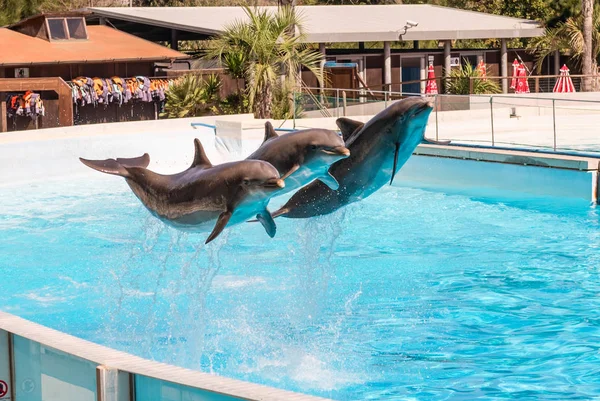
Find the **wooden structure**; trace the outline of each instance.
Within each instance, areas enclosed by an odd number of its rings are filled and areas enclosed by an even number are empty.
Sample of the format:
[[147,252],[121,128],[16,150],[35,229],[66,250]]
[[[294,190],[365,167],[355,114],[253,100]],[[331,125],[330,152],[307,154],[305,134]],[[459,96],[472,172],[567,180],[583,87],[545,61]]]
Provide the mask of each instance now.
[[[69,126],[73,125],[73,106],[71,90],[64,80],[58,77],[50,78],[4,78],[0,79],[0,132],[4,132],[8,131],[6,103],[6,94],[13,92],[24,92],[29,90],[36,92],[52,92],[56,95],[43,100],[46,110],[46,116],[42,117],[41,127],[48,128],[62,126]],[[56,99],[51,98],[56,96]]]
[[[188,59],[187,55],[104,25],[87,26],[85,18],[86,12],[77,12],[37,15],[4,28],[0,28],[0,42],[3,46],[0,55],[0,93],[22,93],[28,90],[39,92],[46,109],[46,115],[41,118],[41,128],[101,122],[130,121],[154,119],[158,116],[155,102],[132,102],[121,108],[116,103],[97,107],[91,105],[80,107],[74,105],[71,87],[64,82],[79,77],[102,78],[139,76],[152,77],[155,73],[155,64],[160,61],[169,66],[178,59]],[[37,127],[30,121],[20,118],[23,123],[8,128],[6,110],[2,108],[0,131],[11,129],[28,129]],[[6,95],[2,95],[1,101],[6,102]]]

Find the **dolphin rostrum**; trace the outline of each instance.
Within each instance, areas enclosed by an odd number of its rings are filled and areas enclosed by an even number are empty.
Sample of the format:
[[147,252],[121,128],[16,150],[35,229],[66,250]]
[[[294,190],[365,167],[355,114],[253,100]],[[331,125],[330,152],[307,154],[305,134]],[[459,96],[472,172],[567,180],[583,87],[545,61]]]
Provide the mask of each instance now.
[[393,104],[375,116],[365,124],[345,118],[339,118],[336,122],[342,132],[346,146],[351,152],[350,156],[331,166],[329,172],[339,183],[339,188],[334,190],[316,181],[304,187],[297,192],[277,211],[273,213],[273,217],[303,218],[328,214],[350,203],[358,201],[367,197],[387,183],[392,183],[396,174],[412,154],[418,144],[424,140],[424,133],[428,118],[432,110],[432,103],[421,97],[409,97]]
[[192,165],[185,171],[171,175],[162,175],[146,169],[150,160],[147,153],[138,158],[126,159],[88,160],[80,158],[82,163],[98,171],[124,177],[134,193],[152,214],[167,224],[184,231],[208,231],[215,225],[205,243],[209,243],[220,234],[225,227],[241,223],[255,217],[261,222],[270,238],[275,235],[276,226],[266,207],[274,193],[285,186],[277,170],[267,162],[255,160],[247,160],[222,164],[213,166],[207,157],[199,140],[195,139],[195,155]]
[[277,196],[300,188],[310,183],[316,179],[320,180],[330,188],[336,190],[339,186],[338,182],[328,171],[330,166],[334,163],[349,156],[350,152],[345,146],[343,138],[334,131],[323,129],[309,129],[296,131],[279,136],[275,131],[269,121],[265,125],[265,135],[263,143],[255,152],[248,156],[247,160],[263,160],[273,165],[280,173],[286,184],[284,189],[278,191]]

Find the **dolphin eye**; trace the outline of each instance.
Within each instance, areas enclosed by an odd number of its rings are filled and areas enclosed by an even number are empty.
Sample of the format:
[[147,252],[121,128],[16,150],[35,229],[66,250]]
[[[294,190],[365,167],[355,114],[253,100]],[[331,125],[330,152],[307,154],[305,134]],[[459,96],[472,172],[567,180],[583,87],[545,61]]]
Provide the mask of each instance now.
[[247,186],[250,185],[250,181],[248,179],[244,179],[243,182],[243,184]]
[[311,145],[311,149],[313,150],[317,150],[318,146],[317,148],[317,145]]

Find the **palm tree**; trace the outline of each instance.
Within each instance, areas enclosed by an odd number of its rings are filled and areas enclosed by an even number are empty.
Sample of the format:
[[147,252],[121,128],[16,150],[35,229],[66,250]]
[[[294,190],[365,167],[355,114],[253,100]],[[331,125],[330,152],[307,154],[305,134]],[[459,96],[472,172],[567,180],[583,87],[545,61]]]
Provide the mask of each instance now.
[[[314,73],[318,80],[322,82],[322,73],[320,67],[321,54],[309,48],[303,43],[305,38],[300,17],[292,6],[281,6],[274,14],[264,9],[244,7],[248,21],[238,21],[228,26],[220,36],[212,40],[205,57],[220,60],[227,69],[230,64],[229,60],[244,60],[243,72],[249,104],[256,118],[271,118],[274,91],[291,86],[296,86],[300,80],[300,70],[303,65]],[[235,71],[229,70],[235,77]],[[279,79],[284,76],[284,83]]]
[[221,86],[220,78],[216,75],[211,75],[204,79],[201,75],[187,74],[175,80],[166,93],[166,99],[164,111],[160,116],[168,118],[179,118],[199,116],[210,114],[217,110],[217,106],[219,102],[219,93]]
[[[541,72],[544,59],[550,55],[557,51],[571,55],[574,61],[581,67],[585,75],[584,55],[586,51],[584,44],[584,19],[582,13],[577,16],[568,18],[565,22],[559,23],[555,28],[546,28],[545,34],[540,37],[532,39],[528,47],[528,51],[535,54],[536,63],[535,64],[538,73]],[[591,63],[590,74],[597,69],[597,61],[600,56],[600,13],[597,8],[593,14],[592,22],[591,59]]]
[[593,4],[594,0],[582,0],[583,30],[583,73],[585,76],[583,82],[583,91],[591,91],[591,81],[589,76],[592,74],[592,46]]

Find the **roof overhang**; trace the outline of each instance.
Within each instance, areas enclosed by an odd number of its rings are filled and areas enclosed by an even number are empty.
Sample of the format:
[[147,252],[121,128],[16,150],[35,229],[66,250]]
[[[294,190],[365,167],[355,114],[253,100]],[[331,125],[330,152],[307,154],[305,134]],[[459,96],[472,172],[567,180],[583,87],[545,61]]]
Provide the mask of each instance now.
[[[383,5],[375,6],[363,5],[361,6],[298,6],[305,29],[305,42],[312,43],[390,41],[480,39],[502,39],[535,37],[543,35],[544,27],[535,21],[428,5]],[[94,17],[101,17],[134,23],[209,36],[217,35],[233,22],[247,19],[243,7],[134,7],[92,8],[88,9]],[[419,25],[410,29],[403,35],[403,26],[407,20],[419,21]],[[275,12],[276,7],[263,7]]]

